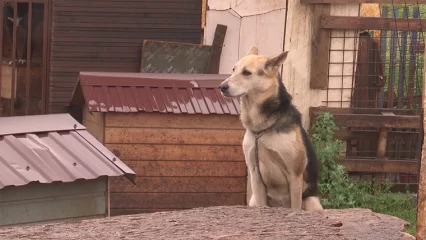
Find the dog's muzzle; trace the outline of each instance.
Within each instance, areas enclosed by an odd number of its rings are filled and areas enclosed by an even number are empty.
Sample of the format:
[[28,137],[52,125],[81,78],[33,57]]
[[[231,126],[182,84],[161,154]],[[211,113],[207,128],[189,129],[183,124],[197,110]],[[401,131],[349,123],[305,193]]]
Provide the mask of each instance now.
[[219,88],[222,94],[226,94],[229,88],[229,87],[228,83],[223,83],[219,85]]

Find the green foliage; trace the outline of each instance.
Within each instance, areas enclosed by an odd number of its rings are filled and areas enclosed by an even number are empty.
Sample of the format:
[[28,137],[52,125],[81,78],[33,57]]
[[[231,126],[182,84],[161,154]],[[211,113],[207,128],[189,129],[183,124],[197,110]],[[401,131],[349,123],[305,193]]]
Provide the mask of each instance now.
[[326,112],[317,116],[314,123],[309,131],[311,135],[312,142],[316,150],[320,166],[318,187],[321,194],[321,201],[324,207],[337,209],[348,208],[368,208],[375,212],[396,216],[411,223],[408,232],[412,234],[415,232],[416,212],[416,204],[409,192],[405,194],[400,194],[391,193],[390,189],[392,185],[387,183],[379,189],[374,189],[371,181],[357,181],[350,179],[348,174],[344,169],[342,165],[337,163],[335,160],[340,157],[341,153],[344,149],[341,141],[334,138],[334,133],[338,128],[333,120],[333,114]]

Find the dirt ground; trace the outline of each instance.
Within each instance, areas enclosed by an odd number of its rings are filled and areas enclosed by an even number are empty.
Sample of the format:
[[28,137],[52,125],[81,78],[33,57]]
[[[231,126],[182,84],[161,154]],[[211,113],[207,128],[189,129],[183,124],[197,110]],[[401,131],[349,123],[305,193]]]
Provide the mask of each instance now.
[[198,208],[189,210],[122,216],[115,217],[81,221],[73,223],[65,223],[9,228],[0,228],[0,239],[90,239],[171,239],[176,240],[185,239],[244,240],[259,239],[265,240],[274,239],[302,240],[313,239],[327,239],[331,240],[344,239],[380,240],[413,239],[402,233],[407,222],[394,217],[375,213],[365,209],[327,210],[323,213],[294,212],[288,209],[280,208],[250,208],[243,206],[225,206],[221,207]]

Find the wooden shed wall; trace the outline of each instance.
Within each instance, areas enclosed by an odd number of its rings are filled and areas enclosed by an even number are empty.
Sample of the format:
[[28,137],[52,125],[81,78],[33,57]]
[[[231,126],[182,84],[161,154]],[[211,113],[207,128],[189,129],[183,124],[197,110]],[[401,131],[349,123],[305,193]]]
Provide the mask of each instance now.
[[60,221],[68,221],[73,220],[107,216],[107,180],[105,176],[94,180],[79,180],[69,183],[54,183],[50,184],[32,183],[24,186],[12,187],[7,187],[0,190],[0,226],[42,223]]
[[247,172],[241,145],[244,132],[238,116],[220,115],[179,115],[155,113],[129,113],[125,114],[107,113],[105,117],[105,145],[137,173],[137,185],[130,184],[125,178],[113,178],[110,183],[111,205],[111,215],[183,209],[198,207],[220,205],[246,205],[246,186]]
[[141,50],[143,40],[148,39],[194,43],[201,43],[202,34],[201,23],[201,0],[195,0],[125,0],[54,0],[52,8],[52,27],[51,40],[49,113],[64,112],[64,105],[69,102],[79,71],[96,71],[139,72],[140,68]]

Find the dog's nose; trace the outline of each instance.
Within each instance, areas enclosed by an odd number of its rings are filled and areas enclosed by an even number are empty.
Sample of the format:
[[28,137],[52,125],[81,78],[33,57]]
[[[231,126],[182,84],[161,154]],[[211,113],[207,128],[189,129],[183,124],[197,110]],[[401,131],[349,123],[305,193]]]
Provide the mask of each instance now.
[[226,83],[224,84],[220,84],[219,87],[220,91],[224,93],[225,92],[229,89],[229,85]]

